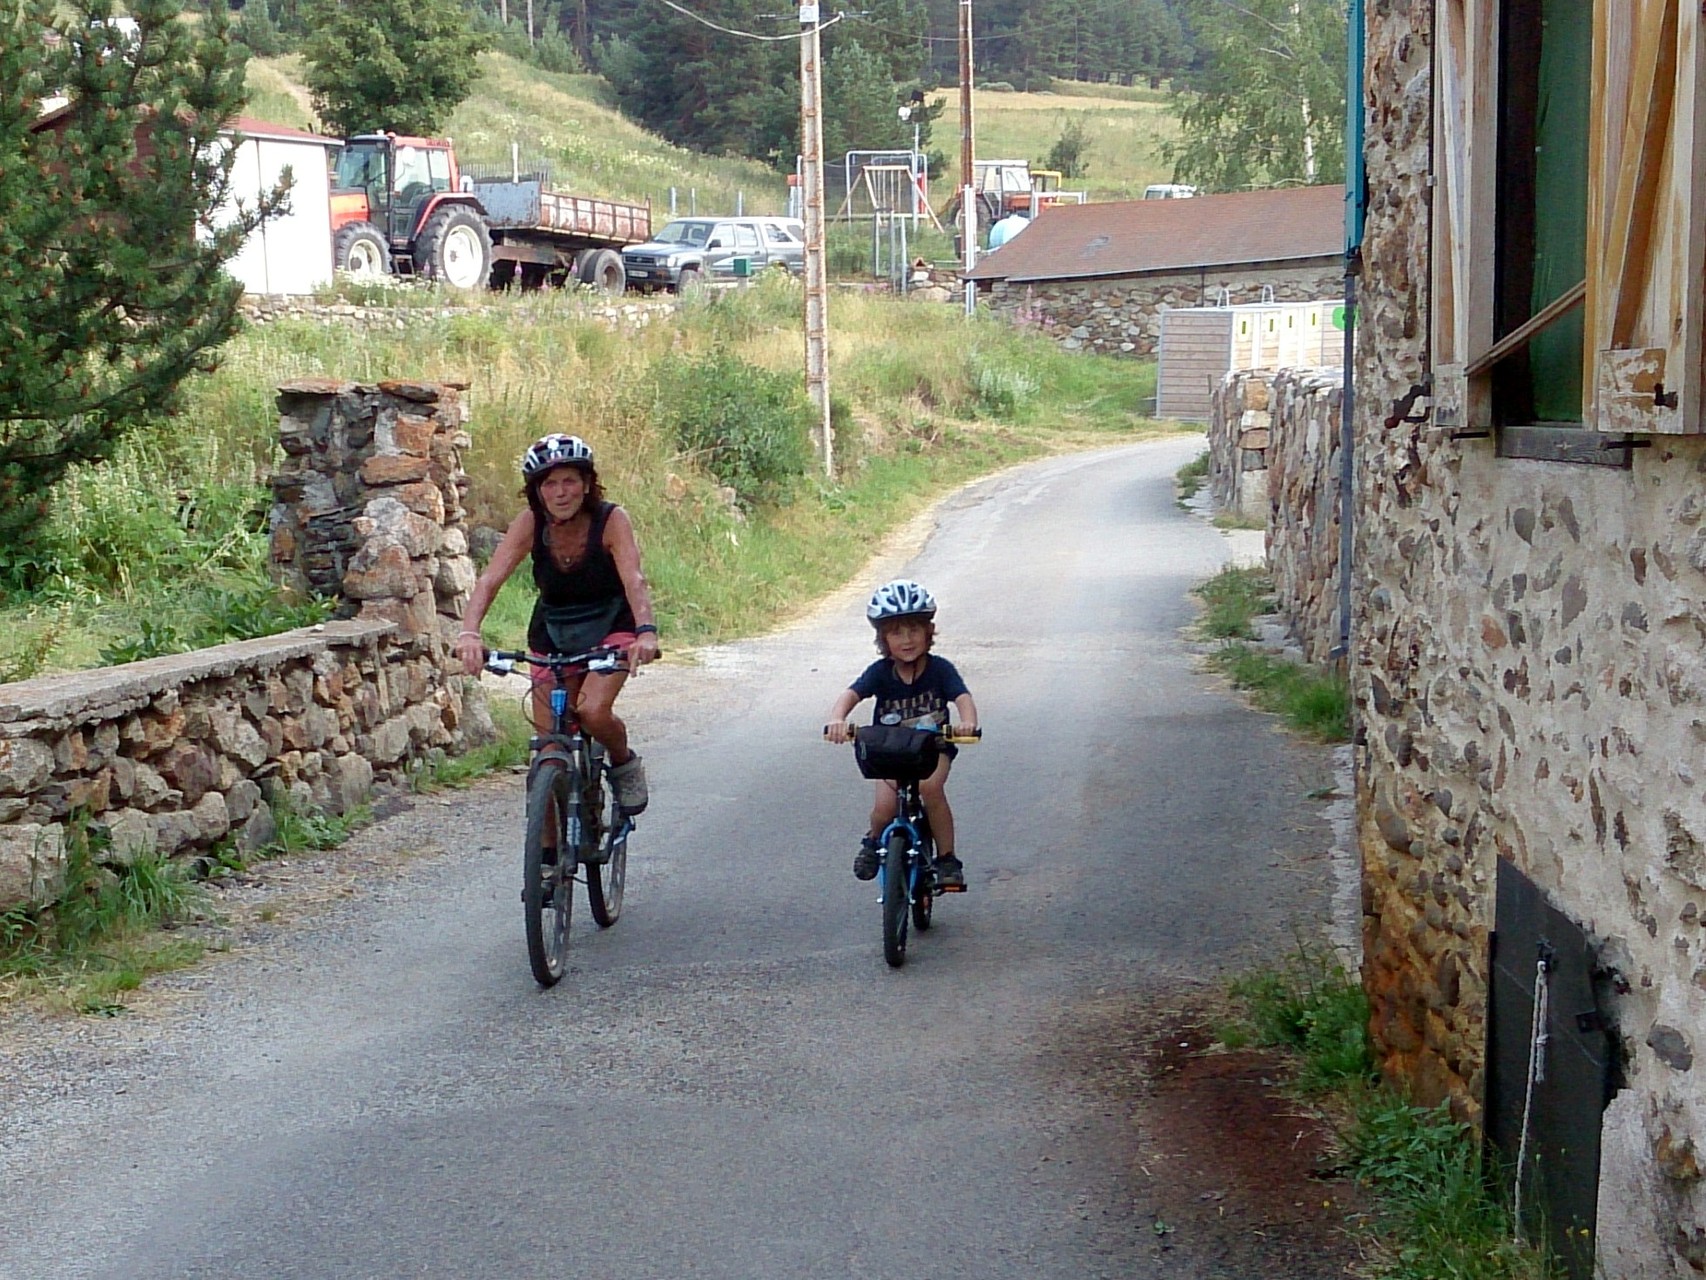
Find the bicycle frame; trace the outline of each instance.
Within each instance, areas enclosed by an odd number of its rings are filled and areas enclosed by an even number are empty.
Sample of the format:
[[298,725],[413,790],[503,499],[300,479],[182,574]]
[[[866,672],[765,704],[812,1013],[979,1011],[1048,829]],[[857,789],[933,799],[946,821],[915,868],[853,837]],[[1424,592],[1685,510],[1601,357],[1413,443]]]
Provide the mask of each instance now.
[[[907,863],[908,882],[904,887],[909,904],[915,899],[920,878],[928,864],[932,839],[917,782],[897,784],[897,814],[885,827],[878,838],[879,847],[886,847],[891,836],[898,831],[906,835],[909,847]],[[880,903],[887,893],[886,868],[881,868],[878,877]]]

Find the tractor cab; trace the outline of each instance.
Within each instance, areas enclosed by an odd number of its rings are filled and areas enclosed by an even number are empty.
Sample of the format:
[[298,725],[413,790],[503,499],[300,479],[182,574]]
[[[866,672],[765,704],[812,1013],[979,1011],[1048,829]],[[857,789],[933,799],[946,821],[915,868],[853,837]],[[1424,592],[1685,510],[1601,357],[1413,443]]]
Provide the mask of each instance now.
[[368,222],[381,230],[394,253],[407,253],[435,197],[458,190],[459,175],[452,145],[446,140],[379,134],[350,138],[334,163],[332,204],[334,233],[347,223]]

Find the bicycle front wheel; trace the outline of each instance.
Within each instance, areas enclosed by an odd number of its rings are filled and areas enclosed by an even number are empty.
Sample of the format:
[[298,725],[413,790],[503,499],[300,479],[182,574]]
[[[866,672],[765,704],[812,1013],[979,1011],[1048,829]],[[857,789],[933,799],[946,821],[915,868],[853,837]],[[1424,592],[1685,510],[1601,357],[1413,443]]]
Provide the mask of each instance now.
[[631,828],[612,793],[608,800],[608,817],[605,829],[605,857],[602,864],[590,864],[586,867],[588,900],[593,918],[601,928],[607,928],[615,923],[620,914],[625,884],[627,844]]
[[522,896],[524,905],[527,948],[533,976],[541,987],[554,986],[565,973],[576,853],[569,840],[568,816],[575,797],[570,772],[564,761],[548,758],[538,762],[528,789]]
[[906,956],[909,905],[908,864],[910,841],[903,832],[897,831],[890,835],[886,848],[883,869],[883,937],[885,961],[893,968],[904,964]]

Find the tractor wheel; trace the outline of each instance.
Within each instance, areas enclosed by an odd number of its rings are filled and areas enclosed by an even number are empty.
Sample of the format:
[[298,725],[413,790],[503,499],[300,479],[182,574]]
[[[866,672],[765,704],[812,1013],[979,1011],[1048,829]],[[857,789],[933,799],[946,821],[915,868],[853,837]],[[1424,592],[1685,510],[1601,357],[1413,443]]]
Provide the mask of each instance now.
[[414,252],[415,274],[465,289],[480,287],[488,281],[491,258],[490,235],[484,221],[476,211],[464,205],[449,205],[433,213],[420,233]]
[[357,278],[369,279],[390,275],[392,268],[390,249],[383,234],[371,223],[362,221],[348,224],[337,231],[333,244],[335,268]]
[[610,249],[583,252],[578,265],[578,275],[581,283],[592,287],[602,294],[613,296],[621,294],[626,286],[626,270],[620,254]]

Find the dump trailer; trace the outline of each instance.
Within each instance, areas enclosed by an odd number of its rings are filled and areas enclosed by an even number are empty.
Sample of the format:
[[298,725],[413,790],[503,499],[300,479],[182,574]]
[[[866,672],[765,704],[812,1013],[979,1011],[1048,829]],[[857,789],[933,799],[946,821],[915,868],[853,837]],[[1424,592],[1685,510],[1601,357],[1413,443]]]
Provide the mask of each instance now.
[[474,180],[470,188],[485,213],[492,241],[491,280],[495,288],[514,282],[525,288],[577,280],[607,293],[620,293],[625,286],[625,269],[620,251],[624,246],[646,242],[651,236],[651,207],[553,191],[537,178],[505,181]]
[[335,161],[331,196],[334,266],[357,276],[415,274],[465,288],[586,284],[607,293],[620,293],[626,285],[620,248],[650,238],[650,207],[552,191],[539,179],[474,180],[462,175],[450,140],[375,134],[350,138]]

